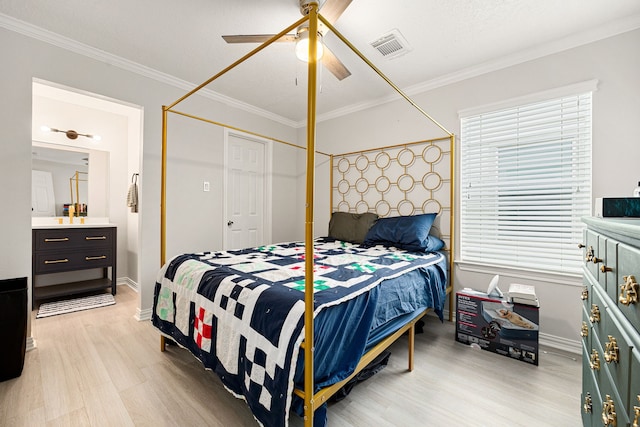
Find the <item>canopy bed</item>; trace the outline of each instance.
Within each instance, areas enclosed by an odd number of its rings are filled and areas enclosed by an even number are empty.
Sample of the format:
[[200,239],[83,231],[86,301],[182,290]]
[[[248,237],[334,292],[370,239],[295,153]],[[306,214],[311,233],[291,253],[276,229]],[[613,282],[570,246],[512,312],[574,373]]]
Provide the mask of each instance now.
[[[290,409],[304,416],[305,427],[313,425],[316,410],[326,411],[326,400],[402,335],[409,331],[409,370],[413,369],[413,345],[416,322],[432,308],[442,320],[445,298],[452,292],[454,136],[432,118],[376,68],[318,12],[318,3],[308,2],[308,14],[184,96],[163,109],[161,207],[161,264],[154,295],[153,324],[161,333],[161,350],[165,350],[165,337],[169,337],[202,361],[205,367],[216,372],[229,392],[246,400],[260,425],[286,425]],[[175,106],[303,23],[308,23],[309,46],[307,112],[305,242],[283,243],[242,250],[182,254],[166,260],[166,226],[167,124],[168,112],[226,127],[230,126],[174,110]],[[446,133],[444,137],[330,156],[330,201],[332,213],[328,236],[314,239],[314,206],[317,62],[315,48],[319,21],[327,27],[411,105]],[[449,297],[449,320],[452,312],[452,301]],[[391,300],[401,300],[402,309]],[[315,425],[324,422],[319,415]]]

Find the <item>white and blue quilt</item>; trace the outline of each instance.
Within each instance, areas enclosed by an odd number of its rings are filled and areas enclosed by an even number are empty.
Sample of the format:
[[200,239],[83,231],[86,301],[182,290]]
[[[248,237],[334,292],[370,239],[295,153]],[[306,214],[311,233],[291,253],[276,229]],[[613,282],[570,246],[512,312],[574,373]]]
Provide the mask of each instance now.
[[[174,257],[157,274],[152,322],[160,331],[191,351],[207,368],[216,372],[227,389],[236,396],[245,399],[259,423],[266,426],[286,426],[291,405],[297,366],[300,359],[300,345],[304,337],[305,248],[303,243],[285,243],[244,250],[185,254]],[[322,237],[314,242],[314,305],[316,349],[331,348],[330,355],[315,353],[315,363],[323,373],[322,384],[338,381],[348,373],[335,372],[335,366],[355,366],[364,351],[368,333],[376,319],[374,305],[379,299],[378,285],[386,281],[411,277],[412,286],[426,290],[420,304],[427,304],[441,316],[445,298],[446,270],[444,255],[437,253],[415,253],[377,246],[368,248]],[[357,322],[358,328],[365,332],[358,340],[349,335],[356,329],[333,326]],[[317,341],[327,336],[334,342],[347,342],[348,351],[340,351],[331,344]],[[343,319],[331,319],[329,307],[335,307],[335,313]],[[336,360],[339,356],[353,360]],[[396,284],[396,290],[405,286]]]

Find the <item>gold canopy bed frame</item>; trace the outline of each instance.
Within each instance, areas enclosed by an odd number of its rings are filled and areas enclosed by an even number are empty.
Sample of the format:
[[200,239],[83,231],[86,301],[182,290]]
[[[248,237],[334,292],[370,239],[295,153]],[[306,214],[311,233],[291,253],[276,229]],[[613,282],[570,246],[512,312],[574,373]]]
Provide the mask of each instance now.
[[[449,146],[446,152],[449,157],[449,215],[448,234],[442,236],[447,244],[449,274],[445,293],[449,295],[449,321],[453,312],[451,293],[453,288],[454,222],[453,206],[454,202],[454,150],[455,136],[422,109],[375,66],[318,12],[318,2],[310,2],[308,14],[292,24],[171,104],[162,108],[161,202],[161,239],[160,266],[166,264],[166,226],[167,132],[168,112],[263,137],[262,135],[175,110],[174,107],[217,79],[304,23],[308,23],[309,42],[306,147],[267,137],[270,140],[306,150],[305,247],[305,287],[304,338],[300,348],[304,351],[304,390],[295,389],[294,393],[304,400],[304,426],[312,426],[316,408],[323,404],[348,381],[372,361],[399,337],[409,330],[409,370],[413,370],[413,357],[415,324],[429,309],[390,335],[363,355],[353,374],[342,381],[314,393],[314,348],[306,343],[314,343],[314,315],[313,286],[308,286],[314,282],[314,191],[315,174],[317,73],[318,63],[316,56],[319,23],[320,21],[399,94],[425,117],[443,131],[447,135],[440,138],[384,148],[408,147],[415,144],[427,144],[427,148],[446,141]],[[341,194],[339,186],[333,187],[334,168],[340,172],[339,161],[350,156],[361,156],[376,150],[366,150],[334,156],[331,154],[331,207],[334,208],[334,194]],[[165,337],[161,334],[161,351],[165,350]],[[432,169],[423,179],[431,179],[435,173]],[[338,163],[334,166],[335,158]]]

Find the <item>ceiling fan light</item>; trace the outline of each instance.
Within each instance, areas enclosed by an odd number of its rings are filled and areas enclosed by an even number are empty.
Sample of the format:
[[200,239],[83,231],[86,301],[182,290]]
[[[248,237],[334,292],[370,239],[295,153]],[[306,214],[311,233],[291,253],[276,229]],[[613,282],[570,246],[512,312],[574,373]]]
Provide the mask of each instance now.
[[[308,32],[304,32],[298,36],[300,37],[296,42],[295,50],[297,58],[305,62],[309,62],[309,41]],[[322,58],[324,49],[320,37],[318,37],[316,47],[316,60],[320,60]]]

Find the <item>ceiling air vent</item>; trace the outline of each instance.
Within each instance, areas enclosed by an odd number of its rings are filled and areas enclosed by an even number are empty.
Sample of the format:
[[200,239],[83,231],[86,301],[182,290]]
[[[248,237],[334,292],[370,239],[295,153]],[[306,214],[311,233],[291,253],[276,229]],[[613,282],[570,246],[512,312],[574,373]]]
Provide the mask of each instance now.
[[412,50],[405,38],[401,34],[398,29],[394,29],[369,44],[373,47],[385,58],[390,59],[406,54]]

